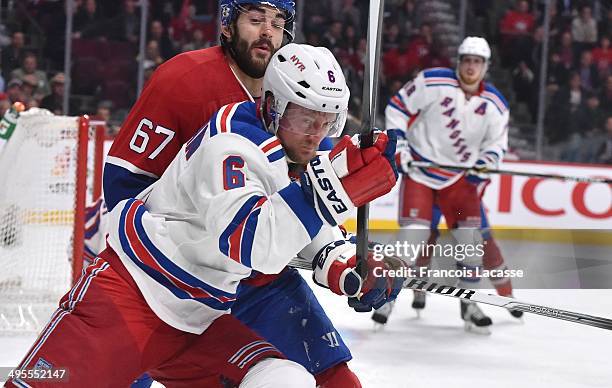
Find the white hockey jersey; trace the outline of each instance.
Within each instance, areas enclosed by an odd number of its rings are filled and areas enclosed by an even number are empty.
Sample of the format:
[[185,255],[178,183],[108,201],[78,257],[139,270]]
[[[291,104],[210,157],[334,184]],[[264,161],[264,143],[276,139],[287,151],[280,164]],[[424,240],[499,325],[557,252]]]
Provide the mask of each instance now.
[[[413,80],[404,85],[391,99],[385,111],[386,121],[386,129],[399,129],[404,131],[414,160],[432,162],[442,165],[473,166],[479,158],[486,158],[500,163],[507,148],[507,127],[509,115],[508,104],[500,92],[488,83],[483,83],[478,94],[467,100],[459,84],[454,70],[445,68],[431,68],[423,71]],[[409,177],[436,190],[449,186],[458,180],[464,174],[458,170],[427,168],[413,168]]]
[[265,273],[279,273],[298,252],[304,257],[311,258],[325,245],[342,237],[340,230],[323,224],[299,185],[289,179],[287,160],[279,140],[264,129],[256,113],[256,104],[249,102],[227,104],[185,145],[158,181],[140,194],[138,199],[123,200],[111,211],[109,219],[110,232],[108,242],[132,276],[152,310],[164,321],[177,329],[198,334],[202,333],[215,318],[230,311],[240,281],[250,276],[253,270]]

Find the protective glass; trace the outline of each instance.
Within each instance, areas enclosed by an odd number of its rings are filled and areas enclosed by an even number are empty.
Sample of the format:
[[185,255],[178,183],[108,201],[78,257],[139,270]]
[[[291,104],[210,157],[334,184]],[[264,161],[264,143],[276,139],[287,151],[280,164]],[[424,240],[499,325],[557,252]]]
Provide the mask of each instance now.
[[327,136],[333,136],[337,131],[339,125],[345,125],[342,121],[342,115],[337,113],[324,112],[312,110],[293,103],[289,103],[282,117],[279,121],[279,129],[285,130],[297,134],[308,136],[322,137]]

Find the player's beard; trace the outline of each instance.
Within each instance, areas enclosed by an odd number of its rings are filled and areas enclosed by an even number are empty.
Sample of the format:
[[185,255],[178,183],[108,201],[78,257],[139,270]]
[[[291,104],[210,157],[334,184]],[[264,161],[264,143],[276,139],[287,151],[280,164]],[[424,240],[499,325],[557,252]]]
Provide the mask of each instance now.
[[[231,52],[234,60],[241,70],[247,75],[252,78],[258,79],[263,77],[270,59],[276,50],[270,40],[263,38],[257,40],[250,45],[246,40],[242,39],[236,30],[235,38],[229,42]],[[266,45],[269,50],[269,55],[265,58],[253,55],[252,50],[255,46]]]

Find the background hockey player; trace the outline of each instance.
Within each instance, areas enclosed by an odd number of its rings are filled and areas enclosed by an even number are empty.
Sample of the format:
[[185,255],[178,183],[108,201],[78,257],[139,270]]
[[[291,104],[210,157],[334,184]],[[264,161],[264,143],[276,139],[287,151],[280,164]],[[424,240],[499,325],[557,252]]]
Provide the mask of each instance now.
[[[282,353],[228,313],[236,300],[239,283],[254,271],[272,274],[281,271],[296,253],[313,260],[315,281],[336,293],[357,298],[365,306],[379,307],[396,296],[403,280],[372,276],[375,268],[389,269],[398,264],[368,259],[368,276],[363,280],[356,271],[355,246],[344,239],[338,226],[355,208],[390,191],[397,179],[394,160],[395,140],[379,132],[373,146],[361,150],[357,141],[346,137],[328,153],[317,154],[318,145],[327,134],[339,134],[345,123],[349,92],[337,62],[328,49],[291,44],[276,53],[265,75],[263,107],[249,101],[224,106],[180,151],[158,182],[134,199],[123,200],[110,212],[108,246],[91,265],[74,288],[62,300],[61,305],[20,367],[29,369],[42,362],[70,369],[70,384],[81,386],[103,381],[113,386],[123,386],[145,371],[167,386],[210,386],[218,376],[241,386],[315,387],[315,379],[299,364],[282,359]],[[308,165],[299,182],[289,180],[288,161]],[[306,82],[310,87],[295,90]],[[299,63],[286,58],[300,58]]]
[[[158,179],[181,148],[215,112],[225,104],[242,101],[259,101],[262,91],[262,78],[270,57],[282,44],[293,39],[294,1],[220,0],[221,18],[221,46],[184,53],[172,58],[157,69],[125,121],[110,150],[104,172],[104,193],[110,210],[121,200],[135,196]],[[239,290],[241,296],[232,309],[232,314],[276,346],[290,359],[300,363],[316,376],[319,385],[337,386],[342,383],[357,386],[356,378],[345,363],[351,359],[351,354],[305,281],[296,270],[287,269],[279,275],[265,276],[254,273],[251,279],[243,282]],[[331,150],[331,142],[324,138],[319,149]],[[334,338],[334,345],[327,341],[328,336]],[[303,321],[308,323],[302,328]]]
[[[456,69],[436,68],[424,70],[413,80],[407,83],[391,100],[386,109],[386,129],[398,129],[405,132],[407,146],[398,153],[398,167],[404,174],[401,182],[399,220],[402,238],[413,244],[426,244],[429,239],[434,204],[439,207],[455,240],[460,244],[482,245],[480,201],[473,175],[477,175],[484,170],[497,168],[507,147],[507,124],[509,115],[507,102],[496,88],[483,80],[486,74],[491,54],[489,46],[485,39],[478,37],[467,37],[458,48],[458,61]],[[476,304],[461,301],[461,316],[467,327],[485,327],[491,324],[490,318],[484,315]],[[425,161],[446,165],[474,167],[466,176],[461,170],[429,168],[409,168],[412,160]],[[458,268],[473,269],[482,265],[482,256],[476,254],[456,263]],[[480,279],[463,277],[459,281],[459,286],[468,287]]]

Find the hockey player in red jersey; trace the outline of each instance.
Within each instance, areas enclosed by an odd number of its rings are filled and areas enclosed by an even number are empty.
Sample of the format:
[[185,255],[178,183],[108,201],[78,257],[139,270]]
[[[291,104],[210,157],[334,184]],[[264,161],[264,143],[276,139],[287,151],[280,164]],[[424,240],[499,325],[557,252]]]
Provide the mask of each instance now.
[[[317,153],[319,144],[325,136],[339,133],[345,124],[349,93],[340,67],[328,49],[290,43],[274,55],[264,78],[265,99],[261,105],[247,101],[225,105],[184,145],[159,180],[135,198],[120,201],[109,214],[108,246],[86,270],[73,289],[62,298],[61,304],[18,369],[48,368],[68,370],[70,384],[77,386],[105,385],[124,386],[146,370],[167,387],[223,386],[258,387],[316,387],[315,379],[302,365],[285,359],[279,350],[228,312],[241,297],[240,283],[256,271],[271,275],[282,271],[295,254],[313,261],[314,281],[337,294],[356,298],[361,307],[377,308],[396,297],[404,280],[384,275],[401,262],[368,258],[368,271],[364,279],[356,272],[356,246],[343,236],[338,226],[358,207],[390,191],[396,181],[394,136],[378,133],[373,146],[360,149],[358,139],[344,138],[329,152]],[[291,181],[288,172],[290,162],[307,165],[299,181]],[[23,379],[10,380],[6,386],[25,386]],[[42,382],[29,380],[30,386],[42,386]],[[283,330],[275,321],[267,323]],[[348,386],[341,381],[334,386]]]
[[[459,278],[458,286],[468,288],[481,279],[475,275],[477,267],[483,266],[482,245],[480,201],[475,181],[483,170],[497,168],[507,147],[507,125],[509,114],[507,103],[499,91],[484,80],[491,55],[490,47],[484,38],[467,36],[458,48],[457,69],[436,68],[423,70],[414,80],[407,83],[390,101],[385,112],[387,129],[398,129],[405,133],[406,145],[398,154],[398,168],[403,174],[401,182],[399,220],[402,238],[416,246],[428,243],[434,205],[438,206],[445,219],[453,237],[458,244],[474,246],[475,253],[461,261],[456,261],[457,268],[467,275]],[[460,313],[467,327],[486,332],[491,321],[476,304],[462,300]],[[459,169],[409,167],[412,160],[430,162],[442,165],[453,165],[472,168],[466,175]]]
[[[294,2],[287,0],[220,0],[221,24],[221,46],[180,54],[160,66],[149,81],[125,122],[109,153],[104,171],[104,194],[109,209],[113,208],[121,199],[133,197],[157,181],[179,150],[210,118],[213,113],[227,103],[243,101],[259,101],[261,95],[262,77],[269,58],[284,43],[293,40]],[[351,353],[303,279],[295,270],[287,269],[279,275],[269,276],[253,274],[252,278],[244,281],[240,290],[241,296],[232,309],[232,314],[276,346],[289,358],[305,366],[314,375],[321,386],[356,387],[360,384],[345,363],[351,359]],[[270,298],[287,303],[304,304],[310,307],[304,310],[305,331],[291,313],[270,307]],[[330,347],[324,338],[329,333],[339,340],[337,346]],[[331,142],[324,138],[319,149],[331,150]],[[271,327],[267,323],[273,321],[278,322],[280,329]],[[301,333],[302,338],[294,339],[295,333]],[[287,306],[286,311],[296,311]]]

